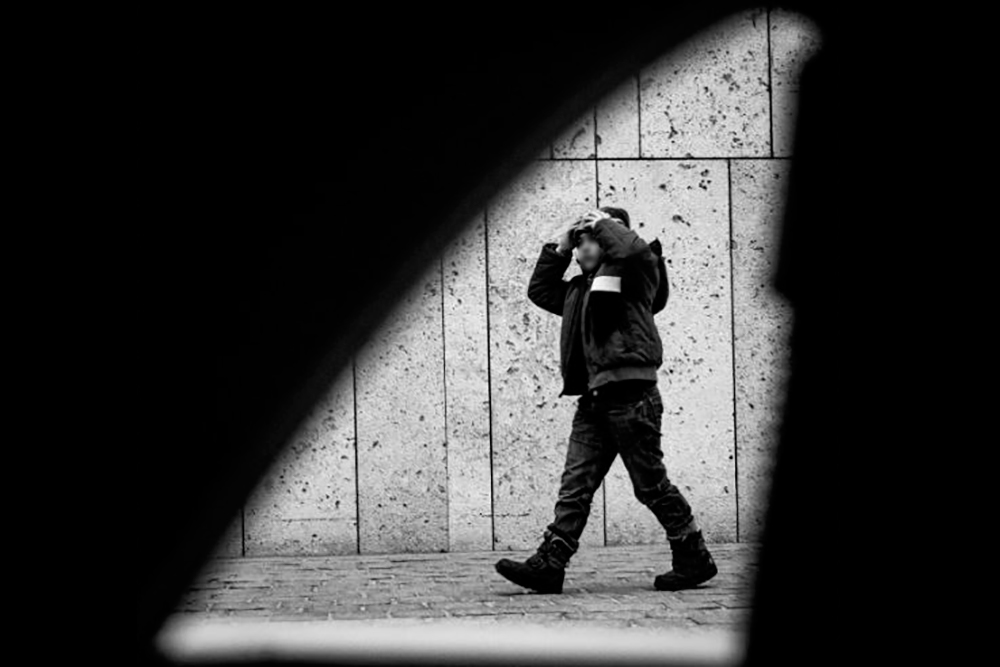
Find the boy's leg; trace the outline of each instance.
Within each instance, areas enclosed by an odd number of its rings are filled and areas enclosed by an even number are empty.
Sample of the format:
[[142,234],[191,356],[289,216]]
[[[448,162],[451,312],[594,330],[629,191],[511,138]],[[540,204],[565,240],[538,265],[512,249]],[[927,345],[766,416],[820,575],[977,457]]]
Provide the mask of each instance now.
[[690,505],[681,492],[669,479],[663,461],[663,454],[660,443],[662,414],[663,408],[658,389],[654,385],[639,400],[610,410],[608,416],[613,438],[631,480],[636,498],[650,509],[664,528],[669,539],[679,539],[697,530]]
[[652,386],[639,401],[609,412],[609,426],[633,485],[635,497],[650,509],[664,528],[671,547],[674,568],[671,572],[657,576],[654,585],[661,590],[678,590],[692,587],[715,576],[717,569],[698,528],[689,503],[678,488],[669,480],[663,461],[663,454],[660,443],[663,406],[658,387]]
[[565,568],[572,556],[579,549],[579,541],[588,519],[593,498],[617,454],[607,441],[603,427],[585,397],[580,400],[575,414],[553,521],[544,531],[543,540],[536,553],[523,563],[504,558],[497,562],[496,569],[501,575],[517,584],[541,592],[558,593],[562,591]]
[[615,459],[617,452],[607,435],[605,427],[588,397],[584,396],[580,399],[575,413],[557,500],[555,504],[553,521],[547,526],[546,535],[564,542],[573,554],[578,550],[580,538],[589,519],[593,499]]

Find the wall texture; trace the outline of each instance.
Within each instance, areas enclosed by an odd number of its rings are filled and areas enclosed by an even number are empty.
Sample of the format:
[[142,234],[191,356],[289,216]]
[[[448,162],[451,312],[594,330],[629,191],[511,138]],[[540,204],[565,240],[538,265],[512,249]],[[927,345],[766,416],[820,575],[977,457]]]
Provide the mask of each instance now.
[[[571,126],[523,173],[494,198],[414,284],[401,305],[318,404],[219,545],[218,555],[328,554],[531,548],[551,519],[576,399],[559,396],[559,319],[527,301],[526,287],[542,244],[553,239],[581,213],[600,204],[627,208],[639,235],[663,242],[671,283],[670,303],[656,318],[665,349],[659,380],[665,406],[662,443],[669,476],[687,494],[710,541],[751,541],[759,538],[784,390],[790,311],[770,288],[792,146],[797,78],[803,62],[820,46],[817,29],[800,17],[777,10],[757,10],[732,17],[638,72]],[[627,474],[618,459],[597,496],[582,543],[589,546],[662,542],[666,537],[650,512],[634,498]],[[580,272],[574,262],[566,276]]]

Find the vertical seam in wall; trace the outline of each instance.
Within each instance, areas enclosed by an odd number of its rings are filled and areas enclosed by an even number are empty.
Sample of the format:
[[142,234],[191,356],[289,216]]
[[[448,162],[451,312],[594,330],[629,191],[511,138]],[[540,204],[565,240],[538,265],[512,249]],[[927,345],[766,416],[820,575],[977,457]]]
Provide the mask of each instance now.
[[597,124],[597,106],[596,103],[592,110],[593,116],[593,133],[594,147],[593,158],[595,162],[599,159],[598,127]]
[[596,162],[600,157],[600,147],[598,129],[597,104],[595,104],[592,111],[593,113],[593,130],[594,146],[593,157]]
[[353,393],[354,397],[353,405],[354,411],[354,436],[355,470],[355,488],[356,510],[356,552],[361,555],[360,507],[359,454],[358,425],[357,396],[357,377],[356,358],[352,358]]
[[246,533],[245,506],[241,506],[240,510],[241,526],[241,556],[244,557],[246,556]]
[[[597,108],[596,104],[593,111],[594,123],[594,144],[595,148],[594,153],[595,183],[595,208],[600,206],[599,160],[598,127]],[[603,539],[604,546],[607,546],[607,493],[606,478],[601,482],[602,498]]]
[[736,365],[737,361],[735,323],[735,286],[734,263],[734,248],[733,199],[732,174],[732,160],[728,159],[727,164],[728,198],[729,237],[730,281],[731,329],[732,362],[731,360],[733,387],[732,399],[733,403],[733,426],[734,490],[736,514],[736,541],[740,542],[740,513],[738,441]]
[[451,501],[450,490],[451,486],[449,461],[450,457],[450,450],[448,432],[448,407],[446,345],[445,300],[444,253],[439,260],[441,299],[442,314],[441,318],[442,334],[442,356],[444,411],[444,435],[445,457],[445,477],[446,541],[446,551],[451,551],[450,515]]
[[636,74],[637,96],[636,94],[637,104],[637,114],[638,136],[638,158],[642,159],[642,135],[641,112],[641,69]]
[[773,108],[773,93],[772,70],[773,68],[771,46],[771,10],[769,6],[766,11],[767,52],[768,84],[769,120],[770,142],[770,157],[774,158],[775,153],[774,148],[774,131]]
[[487,371],[489,431],[489,452],[490,490],[491,550],[496,550],[495,523],[494,461],[493,442],[492,378],[491,363],[490,317],[489,260],[488,227],[489,223],[488,214],[489,204],[488,201],[483,211],[484,233],[485,280],[486,296],[486,313]]
[[607,531],[607,487],[606,483],[607,475],[604,480],[602,480],[601,488],[603,492],[602,498],[603,504],[603,538],[604,546],[608,546]]
[[593,161],[594,161],[595,175],[595,208],[600,206],[599,174],[599,160],[597,146],[597,111],[595,106],[593,111],[594,125],[594,137],[595,147]]

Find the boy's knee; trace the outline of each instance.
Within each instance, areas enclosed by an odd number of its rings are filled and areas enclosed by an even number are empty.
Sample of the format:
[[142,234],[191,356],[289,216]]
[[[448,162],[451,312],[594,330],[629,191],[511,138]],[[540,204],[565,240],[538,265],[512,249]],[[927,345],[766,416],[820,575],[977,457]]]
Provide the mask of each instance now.
[[666,480],[651,487],[634,486],[634,496],[644,505],[651,506],[659,503],[665,500],[679,495],[679,492],[673,484]]
[[588,489],[584,487],[579,487],[575,488],[561,488],[557,499],[563,502],[573,502],[582,504],[588,506],[592,504],[594,494]]

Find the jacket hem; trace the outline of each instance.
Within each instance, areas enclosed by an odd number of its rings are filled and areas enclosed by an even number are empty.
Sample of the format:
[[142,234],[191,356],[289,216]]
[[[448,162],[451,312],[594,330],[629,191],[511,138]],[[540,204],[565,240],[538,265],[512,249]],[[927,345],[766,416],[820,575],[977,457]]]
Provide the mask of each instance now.
[[657,368],[652,366],[622,366],[604,370],[597,373],[590,382],[588,389],[594,389],[609,382],[638,379],[647,380],[657,380]]

